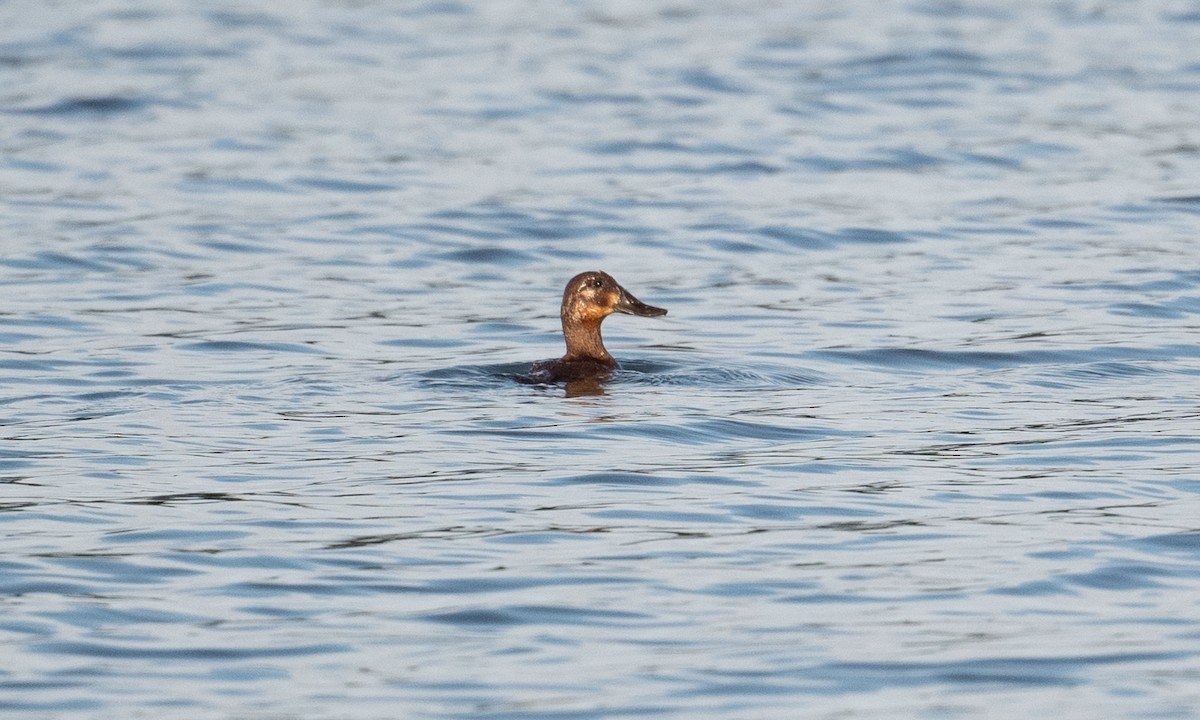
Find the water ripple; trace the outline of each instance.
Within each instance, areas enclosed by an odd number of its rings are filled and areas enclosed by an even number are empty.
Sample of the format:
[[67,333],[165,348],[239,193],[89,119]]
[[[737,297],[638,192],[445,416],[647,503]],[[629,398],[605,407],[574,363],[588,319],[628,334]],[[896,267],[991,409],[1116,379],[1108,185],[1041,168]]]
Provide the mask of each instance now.
[[275,645],[261,648],[247,647],[238,648],[190,646],[171,648],[158,648],[112,643],[64,642],[53,642],[38,644],[39,650],[46,653],[115,660],[141,659],[202,662],[217,661],[235,661],[264,658],[281,658],[349,652],[353,648],[344,644]]

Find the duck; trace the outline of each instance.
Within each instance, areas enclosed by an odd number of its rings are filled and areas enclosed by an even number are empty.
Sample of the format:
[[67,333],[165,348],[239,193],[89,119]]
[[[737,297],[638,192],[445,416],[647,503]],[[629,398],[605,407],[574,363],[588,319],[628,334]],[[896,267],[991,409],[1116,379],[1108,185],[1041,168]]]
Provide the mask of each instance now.
[[525,380],[537,384],[549,384],[602,378],[620,366],[604,346],[600,329],[604,319],[615,312],[644,317],[659,317],[667,314],[668,310],[643,303],[624,288],[608,273],[601,271],[587,271],[574,276],[565,286],[560,313],[563,333],[567,351],[561,358],[542,361],[533,364]]

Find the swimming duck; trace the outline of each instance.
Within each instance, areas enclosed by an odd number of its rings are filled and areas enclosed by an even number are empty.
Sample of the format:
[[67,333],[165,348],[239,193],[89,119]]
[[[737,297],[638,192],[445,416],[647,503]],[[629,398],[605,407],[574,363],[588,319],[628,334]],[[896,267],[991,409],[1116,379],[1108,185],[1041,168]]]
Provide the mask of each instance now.
[[568,282],[564,291],[560,314],[567,351],[561,358],[534,363],[527,377],[528,381],[539,383],[568,382],[600,377],[617,368],[618,364],[603,345],[600,329],[603,319],[614,312],[649,317],[667,315],[667,310],[642,303],[605,272],[589,271],[577,275]]

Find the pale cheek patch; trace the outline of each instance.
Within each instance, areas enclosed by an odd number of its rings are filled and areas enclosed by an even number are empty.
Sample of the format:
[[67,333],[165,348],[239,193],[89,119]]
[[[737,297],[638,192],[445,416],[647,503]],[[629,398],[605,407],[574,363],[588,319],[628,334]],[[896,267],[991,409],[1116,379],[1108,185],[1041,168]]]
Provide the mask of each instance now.
[[578,303],[572,307],[570,315],[573,321],[578,324],[584,325],[597,322],[607,316],[612,311],[608,308],[602,307],[598,305],[586,303]]

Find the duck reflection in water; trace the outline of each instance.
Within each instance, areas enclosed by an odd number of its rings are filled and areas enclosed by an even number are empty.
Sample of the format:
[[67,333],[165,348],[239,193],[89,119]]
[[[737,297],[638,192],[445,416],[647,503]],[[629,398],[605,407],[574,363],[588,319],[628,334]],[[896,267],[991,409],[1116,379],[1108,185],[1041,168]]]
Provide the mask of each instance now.
[[560,314],[567,351],[561,358],[535,363],[521,381],[536,384],[566,383],[568,395],[602,394],[601,381],[618,367],[618,363],[602,344],[601,323],[610,314],[619,313],[649,317],[667,315],[667,310],[642,303],[606,273],[599,271],[589,271],[577,275],[569,281],[564,291]]

